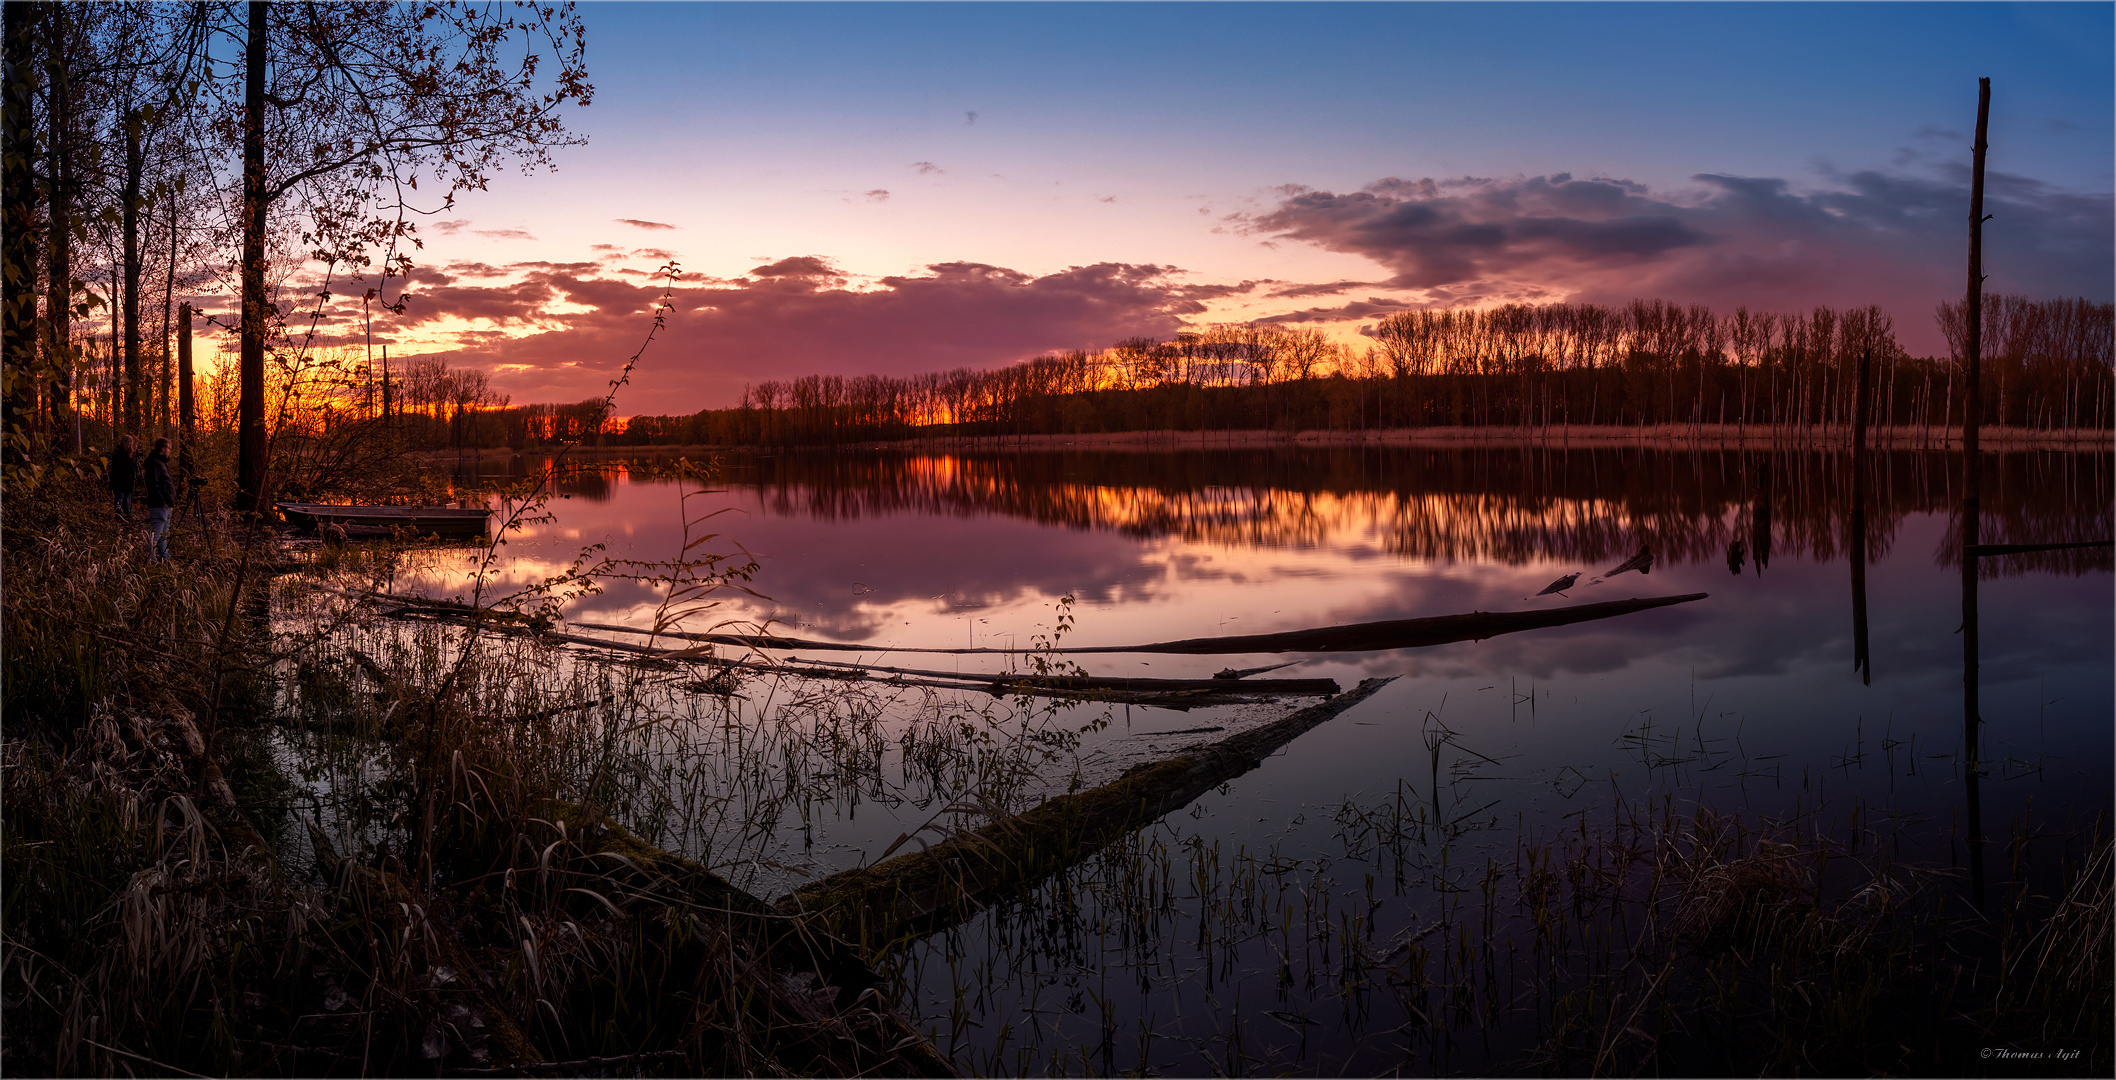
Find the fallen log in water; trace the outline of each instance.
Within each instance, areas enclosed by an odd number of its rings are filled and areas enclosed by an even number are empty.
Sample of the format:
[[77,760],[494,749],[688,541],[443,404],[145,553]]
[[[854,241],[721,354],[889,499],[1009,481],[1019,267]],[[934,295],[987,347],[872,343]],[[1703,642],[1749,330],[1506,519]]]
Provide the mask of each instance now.
[[[1537,610],[1506,612],[1483,612],[1361,623],[1267,634],[1189,639],[1133,645],[1076,646],[1062,649],[1064,655],[1099,653],[1229,654],[1234,653],[1370,651],[1431,646],[1600,619],[1705,599],[1707,592],[1600,602]],[[699,642],[781,650],[1020,655],[1019,649],[886,647],[763,635],[662,631],[659,636]],[[375,591],[367,595],[409,606],[427,606],[463,613],[467,606]],[[606,624],[579,623],[581,627],[647,633]],[[644,647],[597,642],[628,651],[646,651]]]
[[1071,648],[1066,653],[1125,652],[1195,654],[1368,651],[1433,646],[1600,619],[1704,599],[1710,594],[1698,593],[1583,604],[1542,610],[1503,612],[1483,612],[1375,622],[1256,635],[1189,639],[1123,647],[1104,646]]
[[1338,693],[1341,687],[1332,679],[1204,679],[1200,680],[1010,674],[994,677],[993,684],[1007,692],[1045,689],[1089,692],[1100,690],[1239,692],[1327,696]]
[[[553,801],[544,807],[549,821],[564,826],[561,834],[610,864],[603,870],[611,895],[648,908],[658,905],[692,912],[745,948],[718,952],[737,982],[699,1000],[677,1046],[688,1049],[700,1045],[709,1012],[729,1006],[751,1014],[751,1021],[792,1033],[787,1051],[802,1053],[796,1075],[873,1075],[919,1077],[960,1077],[952,1062],[882,997],[869,993],[884,982],[848,944],[785,915],[696,862],[645,842],[614,820],[575,804]],[[813,974],[820,992],[805,992],[799,975]]]
[[448,963],[464,976],[454,993],[468,998],[482,1017],[481,1025],[491,1038],[488,1050],[500,1068],[536,1066],[548,1060],[491,990],[500,985],[484,972],[476,954],[464,945],[447,923],[414,920],[411,913],[416,909],[422,916],[433,908],[427,897],[397,874],[385,869],[364,866],[340,856],[324,832],[313,823],[305,823],[319,869],[336,891],[366,893],[366,909],[381,913],[388,931],[408,937],[423,925],[427,940]]
[[[631,654],[652,660],[684,661],[729,670],[981,692],[997,696],[1020,695],[1185,709],[1205,705],[1259,702],[1275,696],[1325,696],[1337,693],[1341,687],[1331,679],[1247,679],[1242,676],[1290,665],[1276,665],[1202,679],[1168,679],[1043,675],[1016,673],[969,673],[816,660],[760,661],[715,657],[707,647],[671,650],[548,629],[534,630],[508,621],[484,627],[495,632],[532,634],[544,639]],[[414,609],[431,609],[420,616],[460,625],[475,625],[476,617],[454,602],[427,604],[414,598],[385,597]],[[388,678],[373,661],[356,653],[355,658],[379,681]]]
[[[1265,679],[1243,680],[1234,676],[1205,679],[1166,679],[1072,675],[1042,675],[1030,673],[972,673],[790,658],[788,664],[804,664],[861,673],[874,672],[957,681],[991,690],[994,694],[1049,690],[1089,693],[1097,691],[1238,693],[1306,695],[1326,696],[1338,693],[1341,687],[1332,679]],[[717,662],[766,670],[783,670],[783,665],[728,660]],[[660,654],[671,657],[685,655],[689,650]]]
[[[1296,652],[1373,651],[1431,646],[1595,620],[1705,599],[1710,594],[1696,593],[1600,602],[1537,610],[1505,612],[1483,612],[1371,622],[1266,634],[1189,639],[1130,645],[1075,646],[1062,649],[1064,655],[1107,653],[1221,654]],[[768,649],[851,651],[875,651],[875,647],[762,635],[686,634],[684,639]],[[1019,650],[980,648],[924,648],[892,647],[887,651],[948,654],[1019,654]]]
[[1981,557],[2002,555],[2036,553],[2054,551],[2116,547],[2116,543],[2109,540],[2071,542],[2018,544],[1981,544],[1969,545],[1965,549],[1969,554]]
[[1366,699],[1394,679],[1364,679],[1357,688],[1240,734],[1193,748],[1162,762],[1134,767],[1112,782],[1084,792],[1055,797],[1026,812],[947,839],[924,850],[834,874],[802,887],[776,906],[783,913],[802,916],[827,933],[858,945],[868,957],[876,957],[908,937],[928,933],[974,914],[999,896],[1078,862],[1109,843],[1184,806],[1211,789],[1245,774],[1295,738]]

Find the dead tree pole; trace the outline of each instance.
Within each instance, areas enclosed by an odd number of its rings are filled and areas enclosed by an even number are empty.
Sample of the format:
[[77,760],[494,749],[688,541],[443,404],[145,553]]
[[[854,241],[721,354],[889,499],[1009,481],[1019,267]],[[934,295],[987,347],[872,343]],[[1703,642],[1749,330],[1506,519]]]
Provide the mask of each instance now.
[[255,0],[248,6],[243,154],[244,180],[238,420],[238,488],[235,501],[237,510],[248,515],[263,510],[266,463],[264,360],[268,309],[265,294],[265,239],[267,200],[265,169],[266,44],[268,4]]
[[190,302],[185,300],[180,306],[177,346],[179,375],[178,398],[178,412],[183,444],[188,447],[192,439],[195,423],[195,403],[193,383],[194,372],[192,346],[193,314]]
[[1966,303],[1965,364],[1966,393],[1963,450],[1963,535],[1962,572],[1965,774],[1973,903],[1981,909],[1984,901],[1983,844],[1980,822],[1978,563],[1975,547],[1980,541],[1980,479],[1978,440],[1981,402],[1980,381],[1982,273],[1981,250],[1985,169],[1991,80],[1981,77],[1973,156]]
[[124,289],[122,301],[123,358],[125,394],[124,431],[144,435],[153,418],[151,395],[142,365],[139,291],[144,265],[141,247],[141,191],[145,168],[145,152],[142,129],[144,122],[141,110],[128,104],[121,118],[124,141],[124,157],[120,195],[120,224]]
[[[1871,335],[1866,347],[1861,353],[1853,412],[1853,501],[1850,525],[1852,533],[1850,546],[1853,599],[1855,669],[1860,672],[1864,683],[1871,685],[1871,665],[1866,582],[1868,551],[1866,514],[1868,461],[1866,444],[1870,403]],[[1870,324],[1868,334],[1875,332]]]

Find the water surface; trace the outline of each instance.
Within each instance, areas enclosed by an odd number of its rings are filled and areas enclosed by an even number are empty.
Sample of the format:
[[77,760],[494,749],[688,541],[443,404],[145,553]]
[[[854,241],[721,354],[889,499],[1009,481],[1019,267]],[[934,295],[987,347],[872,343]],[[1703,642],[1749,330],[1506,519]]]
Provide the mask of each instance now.
[[[857,454],[731,458],[704,490],[638,464],[573,467],[547,521],[509,540],[506,584],[557,572],[589,544],[635,559],[671,559],[704,530],[720,535],[702,548],[754,556],[756,597],[731,593],[709,618],[862,645],[870,662],[966,671],[1000,671],[1008,658],[904,653],[909,648],[1034,648],[1067,609],[1075,622],[1057,645],[1110,645],[1699,591],[1707,600],[1598,622],[1426,649],[1310,656],[1081,656],[1093,674],[1197,678],[1224,667],[1306,660],[1283,674],[1339,680],[1400,675],[1386,690],[1139,839],[1167,859],[1264,860],[1309,903],[1363,904],[1367,935],[1401,934],[1445,907],[1456,868],[1644,800],[1841,835],[1886,819],[1902,859],[1960,868],[1965,851],[1958,459],[1935,452],[1874,453],[1861,486],[1845,453],[1342,448],[1163,453]],[[1106,923],[1109,862],[914,948],[907,961],[914,1006],[973,1068],[1196,1071],[1264,1068],[1366,1073],[1435,1065],[1435,1043],[1384,1037],[1389,1009],[1310,985],[1289,1000],[1284,955],[1253,937],[1182,963],[1180,943],[1211,923],[1204,909],[1176,919],[1160,953],[1110,943]],[[1980,590],[1985,831],[2061,835],[2106,811],[2112,785],[2111,557],[2106,550],[1985,559]],[[1984,540],[2043,543],[2111,535],[2110,455],[2038,452],[1986,455]],[[822,798],[781,841],[778,886],[876,857],[891,840],[932,820],[934,803]],[[1282,706],[1212,710],[1121,709],[1079,751],[1088,783],[1212,734],[1168,734],[1268,718]],[[1374,871],[1333,870],[1371,854],[1346,822],[1382,806],[1419,808],[1423,853],[1406,879],[1401,858],[1376,899]],[[621,581],[569,605],[572,619],[645,625],[659,602],[652,589]],[[1231,1016],[1303,1015],[1226,1057]],[[465,577],[445,568],[408,585],[460,594]],[[1657,557],[1650,571],[1597,579],[1644,547]],[[1570,595],[1536,595],[1547,583],[1577,572]],[[984,989],[966,1004],[959,992],[974,971]],[[1059,914],[1069,930],[1023,936]],[[526,474],[539,460],[487,465]]]

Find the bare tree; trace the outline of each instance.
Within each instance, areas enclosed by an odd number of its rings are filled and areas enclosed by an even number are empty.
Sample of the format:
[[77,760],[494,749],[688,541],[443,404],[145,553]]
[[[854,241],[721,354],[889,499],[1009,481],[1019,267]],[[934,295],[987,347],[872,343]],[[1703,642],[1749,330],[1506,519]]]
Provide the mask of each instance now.
[[[237,507],[255,511],[265,485],[264,360],[267,343],[285,317],[266,292],[266,236],[274,210],[286,199],[298,203],[300,237],[327,273],[380,274],[382,283],[367,288],[366,300],[401,305],[382,295],[383,283],[409,269],[408,244],[417,242],[409,214],[446,207],[459,190],[481,188],[504,161],[548,165],[550,149],[580,141],[561,122],[562,108],[592,96],[584,66],[585,30],[571,5],[390,4],[344,0],[287,5],[253,1],[239,9],[225,5],[208,11],[213,36],[243,42],[241,105],[225,103],[220,130],[225,142],[241,145],[242,232],[241,393]],[[423,189],[434,202],[414,208],[412,197]],[[319,303],[331,299],[327,287],[317,290]]]

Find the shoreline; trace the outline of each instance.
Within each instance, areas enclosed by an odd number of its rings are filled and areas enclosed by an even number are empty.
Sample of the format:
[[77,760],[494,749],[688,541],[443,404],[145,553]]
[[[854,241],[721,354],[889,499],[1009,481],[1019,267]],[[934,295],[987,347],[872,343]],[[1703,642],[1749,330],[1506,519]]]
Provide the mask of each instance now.
[[[573,447],[570,454],[601,459],[726,454],[764,455],[825,450],[975,452],[1079,450],[1158,452],[1306,447],[1521,447],[1550,449],[1597,448],[1849,450],[1852,431],[1846,426],[1666,424],[1662,425],[1561,425],[1534,428],[1434,427],[1348,431],[1314,430],[1291,433],[1267,430],[1173,431],[922,437],[910,439],[776,447],[693,444],[635,444]],[[1979,429],[1982,450],[2116,450],[2116,429],[2032,429],[1993,426]],[[1868,429],[1869,447],[1880,450],[1959,450],[1963,435],[1958,427],[1895,425]],[[432,463],[554,453],[556,446],[516,450],[506,447],[427,451],[419,456]]]

